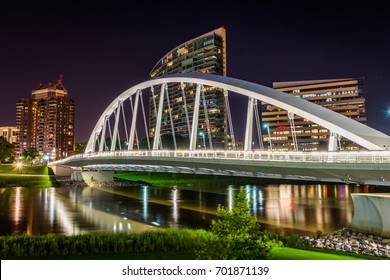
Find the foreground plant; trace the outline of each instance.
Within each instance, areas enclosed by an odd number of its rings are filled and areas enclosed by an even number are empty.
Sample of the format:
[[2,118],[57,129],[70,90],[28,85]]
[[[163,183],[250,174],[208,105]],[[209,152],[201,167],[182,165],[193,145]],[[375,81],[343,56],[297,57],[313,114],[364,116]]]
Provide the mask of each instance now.
[[262,232],[255,216],[250,214],[249,202],[246,197],[246,192],[242,186],[234,200],[231,212],[224,206],[219,205],[217,211],[217,219],[212,221],[211,230],[212,235],[208,239],[197,252],[197,259],[222,259],[226,260],[243,259],[269,259],[273,242]]

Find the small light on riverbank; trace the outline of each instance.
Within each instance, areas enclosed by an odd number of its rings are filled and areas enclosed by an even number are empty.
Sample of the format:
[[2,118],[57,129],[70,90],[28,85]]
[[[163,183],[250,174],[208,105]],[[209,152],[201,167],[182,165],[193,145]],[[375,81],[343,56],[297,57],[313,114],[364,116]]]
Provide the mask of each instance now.
[[22,161],[16,161],[15,164],[15,169],[19,171],[21,171],[22,170],[24,166]]

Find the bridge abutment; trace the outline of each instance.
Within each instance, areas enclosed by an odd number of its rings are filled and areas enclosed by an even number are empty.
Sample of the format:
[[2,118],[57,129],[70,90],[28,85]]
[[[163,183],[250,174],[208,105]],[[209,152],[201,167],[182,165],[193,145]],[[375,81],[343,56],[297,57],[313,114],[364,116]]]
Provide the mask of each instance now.
[[62,165],[49,165],[49,166],[52,170],[55,175],[58,176],[68,177],[72,175],[73,169],[71,167]]
[[371,194],[361,193],[355,193],[351,195],[354,206],[354,213],[352,222],[350,226],[353,229],[361,232],[367,234],[379,235],[385,237],[390,237],[390,194],[386,193],[387,194],[381,193],[376,194],[370,193]]
[[87,183],[97,182],[102,183],[114,182],[114,171],[90,171],[74,170],[71,175],[71,180],[76,181],[83,181]]

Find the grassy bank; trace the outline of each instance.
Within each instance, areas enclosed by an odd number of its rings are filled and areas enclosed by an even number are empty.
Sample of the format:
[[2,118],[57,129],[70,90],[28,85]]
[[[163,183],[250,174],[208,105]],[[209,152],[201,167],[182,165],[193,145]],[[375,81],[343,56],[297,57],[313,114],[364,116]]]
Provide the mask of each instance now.
[[272,250],[272,254],[271,259],[276,260],[379,260],[384,258],[379,258],[374,256],[366,255],[361,255],[350,253],[336,251],[317,249],[303,249],[284,247],[274,247]]
[[[158,231],[139,233],[99,234],[89,234],[70,236],[52,234],[27,236],[28,235],[10,236],[0,236],[0,259],[64,259],[85,260],[104,259],[119,260],[123,259],[132,260],[146,260],[150,259],[161,260],[177,260],[181,259],[186,260],[196,259],[196,251],[207,238],[209,238],[209,233],[202,230],[175,230],[169,229]],[[271,260],[363,260],[382,259],[371,256],[362,255],[326,250],[307,250],[285,247],[274,247],[271,252]]]
[[12,165],[0,165],[0,187],[9,186],[35,187],[50,187],[58,185],[53,177],[49,176],[53,174],[52,170],[46,166],[26,166],[19,170],[15,169]]
[[46,166],[24,166],[19,170],[15,168],[11,165],[0,165],[0,174],[19,174],[38,175],[53,175],[53,173],[51,169]]
[[100,256],[105,256],[110,259],[116,259],[116,254],[120,258],[140,254],[139,256],[154,254],[163,254],[167,252],[174,255],[176,251],[179,255],[185,252],[192,252],[199,247],[202,241],[208,238],[208,232],[200,230],[178,230],[166,229],[168,230],[150,231],[138,233],[98,234],[87,234],[68,236],[56,234],[40,235],[26,236],[28,235],[10,236],[0,236],[0,259],[57,259],[61,258],[70,259],[87,259]]
[[123,180],[135,182],[137,183],[160,187],[167,187],[171,188],[175,186],[179,189],[207,191],[210,192],[217,192],[217,190],[209,187],[211,186],[216,187],[220,186],[225,187],[231,185],[239,186],[248,184],[255,185],[263,185],[271,183],[279,183],[274,180],[272,181],[264,179],[247,177],[210,175],[190,174],[159,173],[147,172],[130,172],[128,173],[115,174],[114,177]]

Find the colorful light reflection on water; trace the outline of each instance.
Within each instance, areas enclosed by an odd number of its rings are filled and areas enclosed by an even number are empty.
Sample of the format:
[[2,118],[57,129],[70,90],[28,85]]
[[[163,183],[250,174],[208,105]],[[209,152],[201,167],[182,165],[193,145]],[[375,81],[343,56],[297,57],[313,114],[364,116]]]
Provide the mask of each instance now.
[[[128,231],[137,232],[161,227],[182,228],[208,228],[219,204],[231,209],[233,205],[233,200],[240,187],[231,185],[224,187],[210,187],[211,192],[179,189],[175,187],[167,188],[145,187],[95,188],[91,187],[83,188],[27,188],[19,187],[1,188],[0,193],[1,210],[0,219],[0,234],[38,234],[51,233],[76,234],[88,232],[123,232]],[[348,185],[286,185],[244,186],[251,203],[251,210],[257,217],[264,228],[280,233],[312,233],[318,230],[329,232],[349,225],[352,219],[353,211],[353,205],[349,194],[359,192],[387,192],[385,187],[356,186]]]

